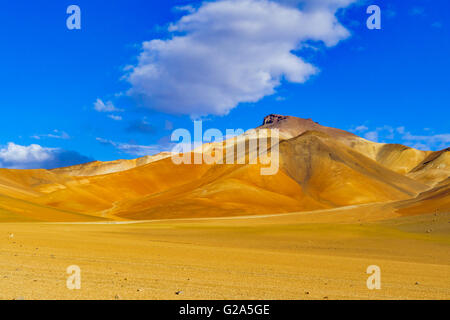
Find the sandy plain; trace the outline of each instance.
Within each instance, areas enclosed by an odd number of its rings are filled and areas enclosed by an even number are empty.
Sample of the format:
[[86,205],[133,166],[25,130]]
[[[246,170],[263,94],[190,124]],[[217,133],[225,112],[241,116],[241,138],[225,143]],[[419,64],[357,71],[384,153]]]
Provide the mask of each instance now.
[[[320,211],[264,216],[127,222],[73,223],[0,223],[0,299],[410,299],[450,299],[450,213],[441,213],[384,219],[385,204],[372,204]],[[378,265],[381,269],[381,290],[368,290],[366,283],[368,276],[365,269],[370,265]],[[77,264],[81,269],[81,290],[68,290],[66,267]]]

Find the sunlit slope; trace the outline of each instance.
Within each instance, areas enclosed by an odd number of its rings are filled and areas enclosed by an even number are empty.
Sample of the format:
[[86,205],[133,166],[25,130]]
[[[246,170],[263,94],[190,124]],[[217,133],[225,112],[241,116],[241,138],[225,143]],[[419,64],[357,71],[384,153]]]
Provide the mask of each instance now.
[[334,206],[348,205],[361,203],[387,201],[415,196],[419,192],[425,190],[427,186],[390,170],[380,165],[376,162],[339,142],[324,133],[310,131],[288,141],[282,142],[280,147],[282,166],[283,170],[302,186],[305,192],[319,201]]
[[83,222],[103,220],[102,217],[95,215],[83,214],[66,210],[54,208],[53,207],[41,205],[33,202],[10,197],[0,194],[0,222],[22,222],[33,221],[52,222],[56,221],[65,222]]
[[[10,219],[16,213],[19,220],[22,213],[28,210],[33,217],[43,216],[41,220],[70,221],[75,220],[62,215],[53,215],[55,209],[75,213],[109,217],[101,211],[114,207],[116,201],[128,200],[167,189],[195,178],[202,172],[202,166],[169,166],[163,161],[148,164],[149,168],[141,170],[144,166],[138,168],[113,174],[90,177],[75,177],[46,170],[11,170],[1,169],[0,174],[0,208],[4,208],[4,218],[7,214]],[[50,216],[44,214],[47,209]],[[30,207],[30,209],[23,209],[22,207]],[[167,159],[171,164],[171,160]]]
[[[310,120],[272,115],[265,119],[265,125],[256,129],[279,128],[282,139],[279,145],[280,161],[279,171],[273,175],[261,175],[261,169],[268,166],[260,164],[249,164],[249,141],[245,145],[245,164],[229,164],[224,160],[222,164],[175,164],[168,153],[131,160],[121,160],[109,162],[97,162],[76,166],[51,170],[12,170],[0,169],[0,220],[11,221],[16,220],[68,221],[104,218],[109,219],[157,219],[254,215],[316,210],[371,203],[401,202],[395,209],[427,213],[435,207],[446,207],[449,197],[447,191],[435,191],[449,175],[449,162],[448,149],[438,152],[419,151],[405,146],[374,143],[342,130],[322,126]],[[203,151],[215,154],[226,148],[227,142],[204,144]],[[246,139],[255,139],[246,132]]]
[[41,200],[45,194],[40,190],[45,189],[55,190],[67,183],[70,183],[71,178],[63,175],[57,175],[46,170],[12,170],[0,169],[0,222],[15,221],[21,222],[24,221],[89,221],[102,220],[97,215],[85,215],[78,212],[55,208],[51,206],[43,204]]
[[114,214],[123,217],[133,219],[177,218],[190,217],[204,217],[237,216],[249,214],[262,214],[287,212],[305,209],[314,209],[327,207],[304,195],[300,186],[282,171],[270,176],[260,176],[260,165],[224,165],[211,168],[207,174],[197,181],[171,189],[161,193],[150,195],[141,199],[123,203],[116,207]]
[[[418,150],[398,144],[393,144],[377,143],[366,140],[352,133],[340,129],[324,126],[310,119],[304,119],[290,116],[270,115],[264,118],[263,125],[256,129],[279,129],[281,140],[287,140],[298,136],[307,131],[316,131],[325,133],[331,137],[372,159],[376,161],[380,164],[396,172],[403,174],[407,174],[433,153],[431,151]],[[105,162],[98,161],[69,167],[51,170],[53,173],[74,176],[92,176],[113,173],[128,170],[154,162],[171,156],[170,152],[164,152],[153,156],[147,156],[135,159],[127,160],[120,160]],[[221,143],[207,143],[202,148],[222,148]]]
[[434,186],[444,180],[450,177],[450,148],[449,148],[436,152],[430,153],[427,157],[408,173],[408,176],[416,180],[421,181],[431,186]]
[[281,167],[277,174],[266,176],[260,174],[261,165],[213,165],[199,180],[149,196],[118,204],[111,213],[125,218],[136,219],[172,218],[275,213],[311,210],[366,203],[391,201],[415,197],[417,193],[426,190],[428,186],[382,167],[374,161],[337,142],[326,134],[308,131],[299,137],[282,142],[280,146]]
[[261,165],[176,165],[169,159],[165,159],[132,169],[105,175],[89,177],[73,177],[43,170],[23,170],[7,171],[4,175],[11,181],[24,188],[29,185],[29,192],[34,193],[25,200],[35,203],[43,208],[50,207],[60,210],[75,212],[107,218],[142,219],[225,216],[289,212],[330,208],[347,205],[407,199],[426,189],[425,185],[387,169],[323,133],[309,131],[296,138],[281,142],[280,149],[281,168],[276,175],[261,176]]
[[[71,210],[84,213],[94,213],[114,208],[119,201],[128,201],[142,197],[151,194],[155,194],[187,183],[192,180],[199,179],[203,173],[207,170],[207,166],[199,165],[174,165],[171,159],[163,159],[163,160],[152,163],[129,170],[110,174],[91,177],[77,177],[66,183],[59,185],[57,190],[52,190],[38,199],[39,203],[63,209]],[[55,186],[45,186],[51,188]],[[39,187],[42,191],[43,186]]]
[[167,152],[163,152],[153,156],[146,156],[139,158],[128,160],[118,160],[105,162],[97,161],[78,165],[50,170],[54,173],[59,174],[64,174],[72,176],[90,176],[101,175],[123,171],[131,169],[151,163],[171,156],[171,153]]
[[447,179],[436,185],[435,187],[420,194],[415,198],[404,201],[399,202],[394,205],[396,212],[402,215],[408,215],[448,213],[450,212],[450,178]]
[[39,186],[49,184],[64,183],[72,178],[62,175],[58,175],[46,170],[16,170],[0,169],[0,194],[21,198],[27,198],[41,195],[38,190]]
[[424,160],[428,156],[433,152],[429,151],[423,151],[397,144],[389,144],[372,142],[362,138],[354,134],[340,129],[324,126],[310,119],[304,119],[290,116],[270,115],[264,118],[263,125],[258,129],[278,129],[282,139],[290,139],[298,136],[308,131],[315,131],[324,133],[336,140],[372,159],[384,166],[394,171],[402,174],[406,174]]
[[374,160],[375,160],[382,165],[392,170],[402,174],[406,174],[415,167],[428,156],[432,152],[417,150],[403,145],[397,144],[381,144],[378,149]]

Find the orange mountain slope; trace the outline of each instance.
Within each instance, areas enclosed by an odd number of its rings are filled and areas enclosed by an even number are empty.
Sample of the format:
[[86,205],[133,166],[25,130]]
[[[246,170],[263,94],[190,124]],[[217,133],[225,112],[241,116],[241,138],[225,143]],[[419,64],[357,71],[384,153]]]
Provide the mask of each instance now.
[[422,161],[418,165],[408,172],[408,176],[416,180],[421,181],[431,186],[435,186],[446,179],[450,176],[450,148],[449,148],[436,152],[431,153]]
[[[232,216],[268,214],[324,209],[377,202],[400,203],[395,209],[406,214],[427,213],[434,208],[433,204],[447,206],[449,197],[448,191],[437,190],[439,183],[449,176],[448,149],[437,153],[416,150],[404,146],[373,143],[346,131],[322,126],[312,121],[293,117],[271,115],[264,120],[264,124],[256,129],[275,128],[280,130],[281,140],[279,144],[280,168],[275,175],[260,175],[261,164],[189,164],[175,165],[169,153],[132,160],[120,160],[106,163],[98,162],[52,170],[14,170],[0,169],[0,221],[87,221],[105,219],[121,220],[132,219],[143,220],[152,219]],[[219,153],[224,147],[225,143],[213,143],[204,146]]]
[[54,169],[49,171],[58,174],[66,174],[72,176],[91,176],[100,175],[123,171],[131,169],[137,167],[166,158],[171,156],[171,153],[167,152],[163,152],[153,156],[145,156],[140,158],[128,160],[119,160],[104,162],[96,161],[84,164],[68,167]]
[[434,214],[450,212],[450,178],[446,179],[431,189],[419,194],[416,198],[411,199],[404,201],[397,202],[394,206],[396,212],[402,215],[416,215],[426,213],[434,213]]

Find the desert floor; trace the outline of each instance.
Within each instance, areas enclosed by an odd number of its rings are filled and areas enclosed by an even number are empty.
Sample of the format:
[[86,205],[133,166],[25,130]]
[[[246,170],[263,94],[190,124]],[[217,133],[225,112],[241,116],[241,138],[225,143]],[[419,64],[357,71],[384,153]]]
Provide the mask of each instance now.
[[[382,208],[376,204],[317,212],[254,217],[248,218],[172,220],[130,223],[122,222],[96,223],[0,223],[0,299],[249,299],[450,299],[450,214],[432,214],[383,220]],[[81,290],[69,290],[66,286],[66,267],[77,264],[81,269]],[[378,265],[381,269],[381,290],[368,290],[366,269],[369,265]]]

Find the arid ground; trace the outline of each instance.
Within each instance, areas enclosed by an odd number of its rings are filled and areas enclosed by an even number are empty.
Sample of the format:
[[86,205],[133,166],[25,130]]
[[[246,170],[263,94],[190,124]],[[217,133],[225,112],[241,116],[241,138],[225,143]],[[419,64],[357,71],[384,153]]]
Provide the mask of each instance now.
[[[408,217],[362,223],[357,222],[361,214],[373,215],[374,221],[379,218],[373,205],[310,213],[301,213],[264,217],[127,223],[123,224],[9,223],[0,224],[0,299],[262,299],[450,299],[450,214],[443,214]],[[82,273],[82,290],[68,290],[66,286],[66,268],[70,265],[79,265]],[[378,265],[381,269],[381,290],[368,290],[366,268],[370,265]]]
[[[174,164],[170,153],[130,160],[99,162],[52,170],[18,170],[0,169],[0,299],[450,299],[450,148],[439,151],[421,151],[401,145],[374,143],[342,130],[322,126],[308,119],[272,115],[265,118],[262,128],[280,129],[279,169],[275,175],[261,175],[262,164]],[[81,290],[69,290],[66,285],[68,267],[74,265],[81,268]],[[369,276],[366,271],[372,264],[381,268],[381,290],[369,290],[366,282]],[[222,142],[202,146],[214,153],[229,150]],[[247,161],[251,155],[248,151],[242,158]]]

